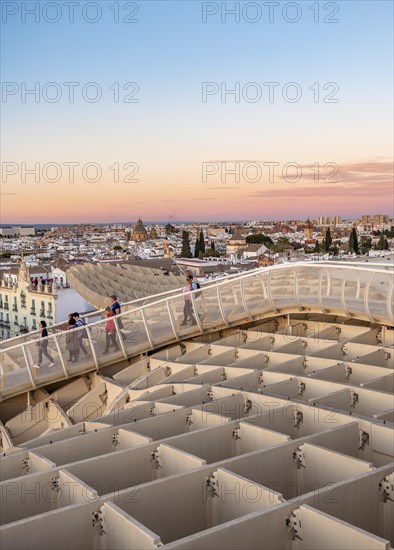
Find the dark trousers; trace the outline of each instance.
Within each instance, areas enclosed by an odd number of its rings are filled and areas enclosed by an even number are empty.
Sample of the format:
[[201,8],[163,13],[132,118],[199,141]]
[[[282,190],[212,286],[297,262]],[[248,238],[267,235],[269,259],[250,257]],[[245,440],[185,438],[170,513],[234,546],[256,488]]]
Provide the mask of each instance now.
[[38,363],[41,364],[42,362],[43,354],[52,364],[54,361],[54,360],[47,350],[48,344],[46,341],[45,343],[41,344],[41,345],[38,350]]
[[69,356],[69,361],[74,362],[78,360],[79,356],[79,348],[76,350],[69,350],[69,352],[70,358]]
[[83,342],[83,338],[79,337],[79,348],[83,353],[86,357],[88,354],[88,353],[85,347]]
[[106,331],[106,346],[104,352],[105,353],[107,353],[110,346],[115,346],[117,351],[119,348],[119,347],[116,341],[116,337],[115,332],[113,333],[108,332],[110,331]]

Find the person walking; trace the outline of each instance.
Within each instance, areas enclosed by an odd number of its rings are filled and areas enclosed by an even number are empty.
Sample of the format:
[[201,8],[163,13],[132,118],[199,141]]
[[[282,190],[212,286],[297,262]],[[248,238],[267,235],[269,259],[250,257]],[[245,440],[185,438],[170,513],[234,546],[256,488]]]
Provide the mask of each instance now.
[[50,361],[49,367],[55,366],[54,360],[48,351],[48,333],[46,321],[40,321],[40,326],[39,337],[37,341],[38,353],[38,360],[37,364],[32,367],[37,368],[41,368],[43,355]]
[[[113,316],[119,315],[121,312],[121,307],[116,295],[111,295],[111,299],[112,303],[110,308],[112,312]],[[122,318],[121,317],[117,319],[117,321],[118,327],[121,335],[124,341],[128,340],[128,336],[123,331],[124,327],[123,325]]]
[[[88,354],[88,353],[84,345],[83,340],[87,337],[86,330],[87,329],[81,329],[77,331],[78,333],[79,348],[83,353],[86,358]],[[80,317],[78,312],[76,312],[72,315],[76,322],[76,328],[82,327],[86,325],[85,323]]]
[[115,323],[113,319],[114,316],[111,307],[108,306],[106,309],[106,316],[107,320],[105,324],[106,344],[105,349],[103,353],[108,354],[110,345],[115,347],[115,351],[119,351],[119,347],[116,341]]
[[183,321],[180,325],[186,325],[188,318],[192,321],[192,324],[197,324],[193,314],[192,301],[192,297],[189,293],[193,290],[192,285],[192,277],[187,275],[186,280],[186,284],[183,289],[184,297],[184,307],[183,312],[184,316]]
[[76,322],[74,318],[70,316],[69,324],[66,336],[66,348],[69,352],[69,361],[73,363],[77,362],[79,358],[79,340],[77,331],[75,330],[76,326]]

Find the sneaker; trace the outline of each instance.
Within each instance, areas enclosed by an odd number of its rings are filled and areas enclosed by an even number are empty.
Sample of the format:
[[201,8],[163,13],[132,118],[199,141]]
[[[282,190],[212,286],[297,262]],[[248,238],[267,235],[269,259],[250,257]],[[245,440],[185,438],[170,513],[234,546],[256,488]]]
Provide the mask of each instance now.
[[33,365],[33,369],[34,368],[38,369],[42,367],[41,366],[40,364],[37,364]]
[[49,365],[49,368],[53,367],[57,364],[55,362],[51,362]]
[[183,326],[187,325],[187,322],[183,321],[185,322],[180,323],[181,326]]

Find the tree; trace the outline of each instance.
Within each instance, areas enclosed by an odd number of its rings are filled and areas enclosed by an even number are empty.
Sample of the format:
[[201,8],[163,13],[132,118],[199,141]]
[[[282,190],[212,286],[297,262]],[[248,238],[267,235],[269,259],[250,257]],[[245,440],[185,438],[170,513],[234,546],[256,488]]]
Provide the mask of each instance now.
[[116,251],[123,250],[123,247],[119,245],[115,245],[117,246],[114,246],[114,250]]
[[200,248],[200,241],[198,237],[196,240],[195,246],[194,255],[195,258],[199,258]]
[[263,244],[269,248],[273,245],[273,241],[272,240],[269,236],[259,233],[260,234],[256,234],[248,235],[246,238],[246,243],[249,244]]
[[384,250],[385,248],[385,240],[386,240],[383,234],[381,234],[378,242],[375,248],[377,250]]
[[176,233],[176,227],[169,223],[165,225],[165,231],[166,235],[168,235]]
[[327,227],[325,239],[325,243],[324,241],[326,252],[327,250],[328,252],[332,245],[332,239],[330,229],[331,228]]
[[314,252],[316,253],[320,253],[320,245],[318,241],[316,239],[315,243]]
[[279,237],[274,247],[274,251],[279,253],[284,252],[285,249],[289,248],[290,244],[289,239],[286,237]]
[[358,239],[356,228],[353,228],[351,233],[349,237],[349,250],[356,253],[357,255],[359,254],[359,250]]
[[182,244],[181,257],[186,258],[191,258],[192,256],[190,246],[189,236],[189,232],[183,229],[182,234]]
[[199,248],[202,253],[206,252],[205,251],[205,241],[203,232],[201,229],[199,237]]
[[360,250],[361,254],[368,254],[369,250],[371,250],[372,246],[372,242],[371,238],[366,236],[362,236],[360,240]]

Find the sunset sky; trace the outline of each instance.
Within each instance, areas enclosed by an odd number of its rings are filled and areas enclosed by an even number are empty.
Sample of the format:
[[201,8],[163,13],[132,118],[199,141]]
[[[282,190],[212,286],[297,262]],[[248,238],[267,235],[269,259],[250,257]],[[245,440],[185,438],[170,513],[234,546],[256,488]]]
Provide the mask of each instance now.
[[[250,23],[241,12],[239,24],[230,16],[222,23],[219,3],[190,1],[141,1],[137,14],[132,14],[133,2],[94,2],[102,11],[96,24],[83,19],[81,0],[70,23],[65,2],[58,2],[60,21],[49,23],[57,15],[54,11],[24,18],[21,2],[1,2],[10,5],[2,24],[2,148],[1,223],[67,223],[132,221],[138,218],[161,221],[196,220],[292,219],[337,214],[345,218],[377,213],[393,215],[392,5],[390,1],[336,1],[340,11],[331,17],[320,1],[319,23],[308,0],[297,2],[303,11],[299,21],[291,23],[282,16],[283,1],[271,24],[265,8],[259,21]],[[283,166],[294,162],[303,169],[299,181],[290,182],[282,177]],[[259,164],[262,174],[257,182],[243,176],[242,168],[246,163]],[[298,102],[290,102],[295,86],[288,88],[288,100],[283,99],[287,83],[293,82],[303,94]],[[330,163],[340,168],[332,182],[323,179],[329,172],[322,167]],[[223,178],[222,169],[238,162],[240,177],[229,174]],[[221,92],[235,87],[239,83],[239,103],[230,94],[221,101]],[[279,162],[274,181],[270,181],[267,163]],[[218,173],[203,178],[205,163],[218,168]],[[95,167],[81,169],[89,163],[100,165],[101,177],[94,183]],[[207,88],[217,92],[203,99],[203,82],[213,83]],[[274,101],[270,103],[268,82],[276,82]],[[317,163],[321,166],[319,182],[309,167]],[[38,85],[38,97],[22,92]],[[70,83],[75,81],[73,102],[69,101]],[[115,19],[114,4],[121,10],[119,24]],[[38,177],[27,173],[38,162]],[[219,12],[203,19],[203,9]],[[91,101],[98,89],[103,95],[96,103]],[[336,23],[323,23],[323,17],[340,20]],[[70,176],[70,163],[75,163],[73,182]],[[261,90],[261,98],[254,102],[254,91]],[[139,19],[136,23],[123,22],[124,17]],[[118,162],[120,181],[114,181]],[[95,16],[94,5],[86,17]],[[331,97],[338,102],[323,102]],[[86,89],[87,82],[97,83]],[[227,2],[230,9],[236,2]]]

